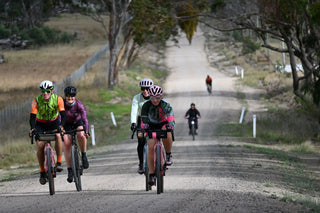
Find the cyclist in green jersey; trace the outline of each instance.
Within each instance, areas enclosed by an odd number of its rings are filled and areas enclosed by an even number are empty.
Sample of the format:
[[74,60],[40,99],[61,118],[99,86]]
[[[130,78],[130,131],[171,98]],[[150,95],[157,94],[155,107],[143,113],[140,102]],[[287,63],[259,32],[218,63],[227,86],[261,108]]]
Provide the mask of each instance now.
[[[53,92],[54,87],[51,81],[46,80],[41,82],[40,87],[42,94],[33,100],[31,109],[30,118],[29,122],[31,127],[29,134],[31,137],[33,131],[39,131],[39,132],[56,130],[60,127],[63,131],[63,126],[66,120],[66,116],[63,99],[55,94]],[[46,182],[46,176],[44,162],[44,153],[43,151],[45,143],[44,141],[39,141],[39,139],[36,135],[37,147],[37,157],[39,162],[40,170],[40,182],[43,186]],[[63,169],[61,164],[62,160],[62,141],[60,133],[56,134],[55,148],[57,156],[57,164],[56,166],[57,172],[61,172]],[[61,122],[59,117],[59,113],[61,116]]]

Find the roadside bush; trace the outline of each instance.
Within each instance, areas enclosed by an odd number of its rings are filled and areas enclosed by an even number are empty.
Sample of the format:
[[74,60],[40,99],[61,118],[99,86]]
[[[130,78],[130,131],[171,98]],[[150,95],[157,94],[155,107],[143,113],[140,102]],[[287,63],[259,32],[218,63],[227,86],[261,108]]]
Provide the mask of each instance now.
[[243,42],[243,45],[242,52],[244,55],[248,54],[253,53],[260,48],[260,45],[254,42],[248,37],[247,37],[245,38],[244,38],[242,42]]
[[36,45],[40,46],[48,43],[48,39],[45,33],[41,28],[36,27],[31,29],[30,29],[29,33],[28,31],[29,37],[32,41],[33,44]]
[[4,25],[0,24],[0,39],[2,39],[10,37],[11,33],[11,30],[6,28]]
[[57,43],[58,39],[58,35],[55,29],[50,28],[46,26],[45,26],[43,27],[42,28],[42,29],[44,32],[47,38],[47,42],[53,44]]

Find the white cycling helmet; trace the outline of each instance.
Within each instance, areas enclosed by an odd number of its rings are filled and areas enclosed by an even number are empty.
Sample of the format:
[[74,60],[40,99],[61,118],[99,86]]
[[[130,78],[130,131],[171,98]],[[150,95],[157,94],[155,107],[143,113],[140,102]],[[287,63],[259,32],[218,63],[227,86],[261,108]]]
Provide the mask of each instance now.
[[145,78],[141,80],[139,84],[140,87],[149,87],[153,85],[153,81],[152,80],[148,78]]
[[48,89],[53,90],[54,87],[52,82],[48,80],[45,80],[41,82],[40,85],[40,89]]

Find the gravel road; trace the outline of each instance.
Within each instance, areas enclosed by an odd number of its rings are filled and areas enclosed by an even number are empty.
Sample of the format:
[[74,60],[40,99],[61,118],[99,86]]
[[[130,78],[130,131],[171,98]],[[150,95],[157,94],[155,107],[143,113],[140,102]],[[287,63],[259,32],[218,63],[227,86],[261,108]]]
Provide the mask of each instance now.
[[[40,186],[37,173],[14,181],[0,183],[0,212],[131,212],[253,212],[303,212],[302,207],[296,204],[280,201],[281,196],[285,193],[292,193],[286,189],[279,162],[268,158],[242,147],[242,143],[232,138],[220,137],[215,137],[218,122],[231,121],[238,122],[241,108],[234,89],[235,79],[209,66],[204,48],[204,38],[199,28],[191,46],[185,37],[180,39],[180,47],[171,46],[166,53],[166,62],[171,72],[164,85],[165,97],[173,106],[176,118],[175,140],[172,151],[174,163],[169,169],[164,181],[164,194],[156,195],[156,189],[148,192],[144,191],[144,176],[136,173],[137,165],[136,142],[128,139],[127,143],[103,147],[98,150],[90,150],[90,168],[86,170],[82,178],[83,186],[83,192],[77,192],[74,185],[66,182],[66,169],[55,179],[56,193],[53,197],[48,194],[48,185]],[[193,142],[187,132],[187,121],[183,118],[191,102],[195,103],[201,114],[199,122],[199,134]],[[213,76],[213,92],[210,96],[206,91],[205,82],[206,74]]]

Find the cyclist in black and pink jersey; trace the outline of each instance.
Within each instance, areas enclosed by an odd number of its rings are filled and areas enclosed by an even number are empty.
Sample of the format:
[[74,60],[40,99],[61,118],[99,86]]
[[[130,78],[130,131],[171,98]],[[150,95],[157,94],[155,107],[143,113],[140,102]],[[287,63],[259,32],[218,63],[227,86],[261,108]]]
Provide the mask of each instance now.
[[[87,114],[84,104],[75,97],[77,93],[77,89],[73,86],[69,86],[64,89],[65,97],[64,101],[65,105],[66,118],[65,129],[67,131],[75,129],[79,130],[85,128],[85,131],[77,132],[77,137],[82,154],[82,158],[83,168],[86,169],[90,166],[86,155],[87,143],[87,139],[89,136],[88,129],[89,131],[89,126]],[[70,184],[73,180],[73,177],[71,165],[71,153],[72,141],[71,135],[66,134],[64,135],[65,151],[65,158],[67,166],[68,174],[67,180]]]
[[[173,130],[175,125],[175,120],[174,116],[173,109],[170,103],[163,98],[162,93],[162,87],[154,85],[147,89],[151,99],[144,103],[141,110],[141,129],[147,129],[152,128],[166,130],[164,129],[169,129]],[[150,137],[147,143],[148,143],[149,150],[148,153],[148,163],[150,179],[149,180],[149,185],[155,185],[155,179],[154,156],[154,148],[156,141]],[[166,162],[168,166],[172,165],[173,161],[171,152],[173,139],[171,131],[167,133],[167,138],[163,138],[163,144],[166,152],[167,162]],[[167,122],[167,124],[163,126],[163,122]]]

